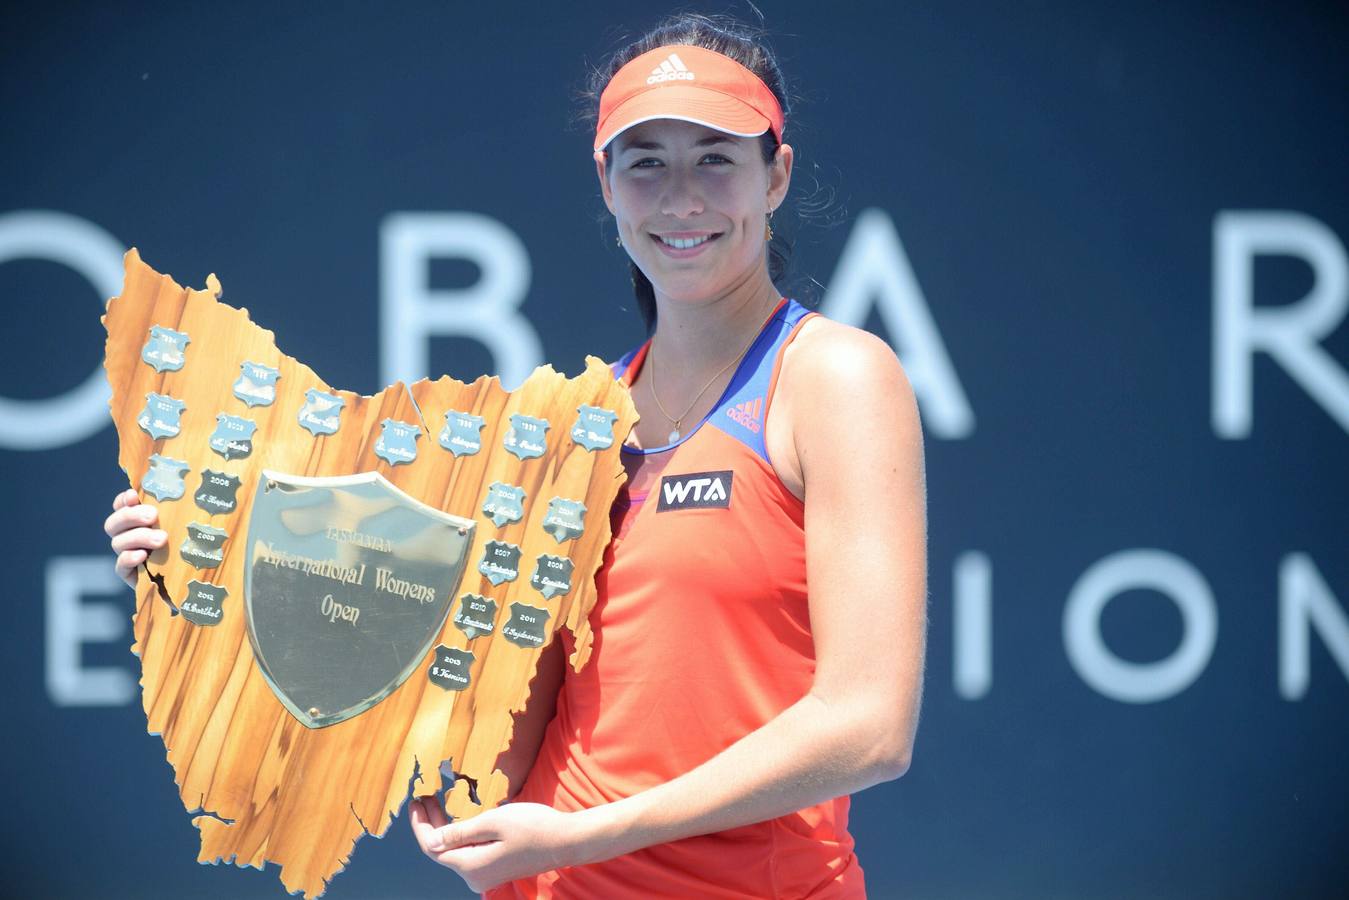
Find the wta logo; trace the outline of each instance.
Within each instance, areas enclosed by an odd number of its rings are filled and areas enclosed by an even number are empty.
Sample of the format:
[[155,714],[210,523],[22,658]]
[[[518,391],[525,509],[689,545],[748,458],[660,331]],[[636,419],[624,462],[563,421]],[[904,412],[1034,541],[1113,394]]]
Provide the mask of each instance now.
[[732,486],[733,472],[729,470],[722,470],[678,475],[664,476],[661,481],[657,512],[698,508],[728,508]]
[[652,74],[645,80],[648,85],[677,80],[690,81],[695,80],[695,75],[689,70],[676,53],[671,53],[659,66],[652,70]]
[[741,402],[727,408],[726,411],[729,418],[756,434],[760,432],[762,427],[762,417],[763,397],[749,401]]

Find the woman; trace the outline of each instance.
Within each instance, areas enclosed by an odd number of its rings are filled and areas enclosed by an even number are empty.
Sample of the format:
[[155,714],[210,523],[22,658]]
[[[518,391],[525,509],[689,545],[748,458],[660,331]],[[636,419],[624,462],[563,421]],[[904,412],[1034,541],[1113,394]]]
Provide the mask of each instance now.
[[[616,375],[629,382],[641,418],[623,453],[629,481],[612,513],[614,537],[597,580],[593,656],[579,675],[563,665],[572,639],[564,633],[543,657],[534,696],[557,700],[529,710],[501,764],[521,788],[511,803],[451,825],[434,797],[413,800],[409,818],[423,851],[493,897],[718,896],[861,897],[865,888],[847,828],[848,794],[906,772],[918,719],[925,638],[925,509],[921,431],[912,392],[891,349],[865,332],[828,321],[781,297],[770,272],[771,216],[788,194],[794,151],[782,141],[786,95],[776,63],[756,35],[736,23],[686,15],[674,17],[618,53],[604,71],[594,147],[600,189],[633,265],[634,286],[652,338],[615,364]],[[118,498],[107,526],[124,580],[164,539],[148,507],[130,490]]]

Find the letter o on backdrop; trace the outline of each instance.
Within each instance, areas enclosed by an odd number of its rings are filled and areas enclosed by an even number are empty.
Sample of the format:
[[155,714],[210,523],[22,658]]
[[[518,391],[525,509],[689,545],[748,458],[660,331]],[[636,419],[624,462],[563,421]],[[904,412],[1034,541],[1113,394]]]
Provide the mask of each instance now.
[[[80,273],[93,285],[101,305],[122,291],[124,246],[107,232],[84,219],[58,212],[27,210],[0,214],[0,264],[17,259],[42,259],[62,264]],[[61,395],[39,400],[21,400],[0,396],[0,447],[17,450],[40,450],[66,446],[87,438],[111,423],[108,410],[110,392],[102,366],[97,367],[82,384]]]
[[[1145,703],[1160,701],[1180,693],[1197,679],[1210,660],[1217,637],[1217,610],[1212,592],[1202,575],[1183,558],[1157,549],[1130,549],[1111,554],[1091,566],[1073,586],[1064,610],[1063,635],[1067,658],[1084,681],[1103,695],[1122,702]],[[1166,659],[1138,664],[1118,657],[1105,643],[1100,630],[1100,617],[1108,602],[1122,592],[1141,589],[1155,590],[1175,603],[1182,616],[1182,637],[1179,645]]]

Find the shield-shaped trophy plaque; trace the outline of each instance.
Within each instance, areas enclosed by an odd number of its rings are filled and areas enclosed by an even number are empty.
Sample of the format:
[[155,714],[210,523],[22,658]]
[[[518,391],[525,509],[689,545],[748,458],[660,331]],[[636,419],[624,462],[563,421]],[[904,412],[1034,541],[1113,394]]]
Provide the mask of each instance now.
[[513,393],[488,376],[469,385],[444,377],[363,396],[331,387],[300,362],[284,355],[245,311],[224,304],[214,275],[204,291],[188,290],[147,266],[133,249],[127,254],[124,292],[108,303],[106,362],[122,467],[141,494],[157,504],[170,541],[147,561],[138,587],[134,631],[149,732],[162,735],[182,798],[201,834],[200,862],[279,863],[285,888],[316,897],[346,862],[362,834],[382,835],[409,795],[440,791],[442,763],[457,776],[445,799],[448,813],[463,818],[502,802],[510,788],[495,760],[509,744],[514,714],[525,707],[537,660],[560,626],[576,636],[570,666],[584,666],[591,647],[587,618],[595,600],[594,576],[609,538],[608,510],[624,478],[618,448],[637,416],[625,388],[597,358],[572,380],[543,366]]

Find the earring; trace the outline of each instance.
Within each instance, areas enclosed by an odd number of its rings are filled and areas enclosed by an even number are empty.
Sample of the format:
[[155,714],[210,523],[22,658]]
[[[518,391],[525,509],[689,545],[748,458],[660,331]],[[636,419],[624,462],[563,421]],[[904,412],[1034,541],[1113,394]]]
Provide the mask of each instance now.
[[771,220],[773,213],[771,209],[767,214],[765,229],[765,242],[771,242],[774,233],[771,224]]
[[621,235],[616,235],[615,240],[616,247],[621,247],[623,246],[622,242]]

